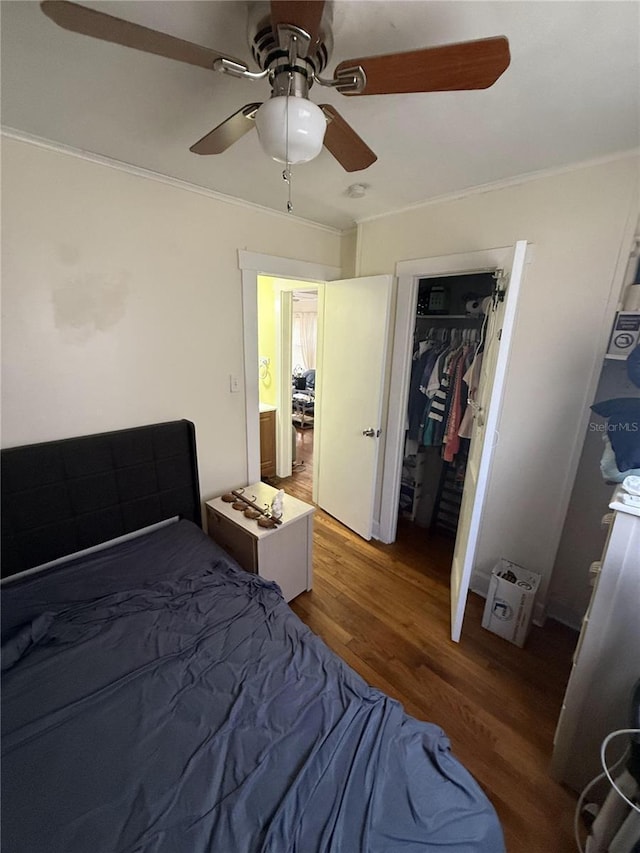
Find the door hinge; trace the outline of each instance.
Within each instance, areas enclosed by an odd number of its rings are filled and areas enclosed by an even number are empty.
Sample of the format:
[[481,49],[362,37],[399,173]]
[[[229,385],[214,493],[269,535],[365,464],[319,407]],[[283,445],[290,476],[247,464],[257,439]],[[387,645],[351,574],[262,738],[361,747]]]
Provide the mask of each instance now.
[[502,334],[502,330],[501,328],[498,332],[497,338],[500,342]]
[[509,276],[501,269],[494,270],[493,277],[495,282],[492,295],[494,306],[504,301],[506,293]]

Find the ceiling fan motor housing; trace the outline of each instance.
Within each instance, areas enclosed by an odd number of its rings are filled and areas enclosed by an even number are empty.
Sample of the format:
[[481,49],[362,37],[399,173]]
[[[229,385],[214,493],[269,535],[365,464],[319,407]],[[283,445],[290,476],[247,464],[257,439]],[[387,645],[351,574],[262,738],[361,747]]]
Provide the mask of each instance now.
[[[253,4],[249,12],[248,38],[252,55],[261,70],[269,70],[272,81],[274,96],[285,94],[288,88],[288,73],[292,70],[294,79],[293,89],[289,94],[305,98],[313,82],[314,74],[318,76],[327,65],[333,48],[333,41],[330,25],[330,4],[325,5],[322,21],[316,39],[296,56],[295,61],[291,64],[288,49],[282,45],[272,27],[269,3],[260,2]],[[300,29],[291,21],[292,33]]]

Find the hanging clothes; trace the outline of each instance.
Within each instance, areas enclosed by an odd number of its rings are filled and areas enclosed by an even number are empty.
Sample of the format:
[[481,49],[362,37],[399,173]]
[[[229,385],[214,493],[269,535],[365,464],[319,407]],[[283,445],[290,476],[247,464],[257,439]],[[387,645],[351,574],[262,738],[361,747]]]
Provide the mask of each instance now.
[[444,365],[448,351],[448,347],[441,347],[435,360],[433,367],[421,390],[431,401],[439,389],[444,371]]
[[[481,368],[481,359],[478,355],[482,348],[487,323],[484,315],[456,314],[432,318],[427,325],[424,317],[417,317],[407,409],[405,451],[400,501],[404,516],[421,525],[438,525],[438,520],[457,520],[455,501],[451,504],[452,495],[459,503],[462,494],[468,459],[473,410],[468,405],[469,398],[475,399]],[[429,485],[423,491],[423,481]],[[449,533],[454,530],[449,523]]]
[[483,355],[482,351],[477,351],[470,366],[463,379],[468,389],[467,393],[468,403],[467,407],[462,419],[458,433],[460,438],[470,439],[472,431],[474,414],[481,374]]
[[408,428],[407,437],[424,447],[441,447],[444,460],[451,463],[461,449],[461,440],[468,437],[472,412],[467,411],[468,396],[475,393],[479,379],[481,364],[478,354],[481,347],[469,342],[475,338],[475,330],[454,328],[432,329],[428,333],[426,339],[416,344],[412,365],[407,416]]
[[408,405],[408,438],[418,440],[421,420],[424,408],[424,396],[420,390],[420,386],[425,367],[433,354],[431,343],[427,341],[420,343],[413,356]]
[[453,461],[460,447],[460,439],[458,432],[466,405],[466,395],[463,396],[463,377],[468,369],[467,360],[471,351],[471,347],[464,347],[457,359],[452,373],[451,388],[451,401],[443,440],[444,446],[443,457],[448,463]]
[[447,346],[440,341],[427,339],[420,342],[414,354],[411,375],[408,408],[408,438],[419,442],[423,427],[423,422],[425,406],[426,382],[425,377],[430,377],[442,351]]
[[442,442],[447,413],[449,395],[450,379],[449,368],[453,351],[447,350],[442,353],[439,370],[440,380],[438,388],[424,408],[422,443],[425,446],[439,446]]
[[[425,446],[443,446],[443,458],[451,463],[460,447],[460,439],[458,432],[466,409],[467,391],[464,378],[470,368],[474,350],[472,346],[455,344],[440,354],[425,391],[434,395],[427,402],[423,418],[423,428],[421,434],[421,443]],[[433,390],[438,382],[437,390]]]

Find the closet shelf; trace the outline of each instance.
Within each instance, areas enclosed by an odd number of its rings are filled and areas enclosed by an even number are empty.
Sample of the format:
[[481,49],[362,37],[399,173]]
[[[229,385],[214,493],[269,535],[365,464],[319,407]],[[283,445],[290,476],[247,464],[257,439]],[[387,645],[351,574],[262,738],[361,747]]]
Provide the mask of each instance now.
[[477,316],[469,314],[417,314],[417,318],[444,319],[461,319],[476,320],[481,319],[483,315]]

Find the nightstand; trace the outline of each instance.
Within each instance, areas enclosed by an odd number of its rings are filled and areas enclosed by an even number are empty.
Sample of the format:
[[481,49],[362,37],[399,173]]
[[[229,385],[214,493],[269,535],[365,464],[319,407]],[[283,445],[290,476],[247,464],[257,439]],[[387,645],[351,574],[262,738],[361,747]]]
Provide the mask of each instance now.
[[[242,511],[234,510],[231,505],[218,497],[206,503],[208,535],[215,541],[246,570],[278,583],[286,601],[290,601],[302,592],[312,588],[312,543],[314,507],[290,495],[284,494],[282,524],[272,529],[261,528],[255,519],[246,518]],[[254,498],[258,506],[270,505],[278,490],[261,482],[245,487],[244,494],[250,499]]]

